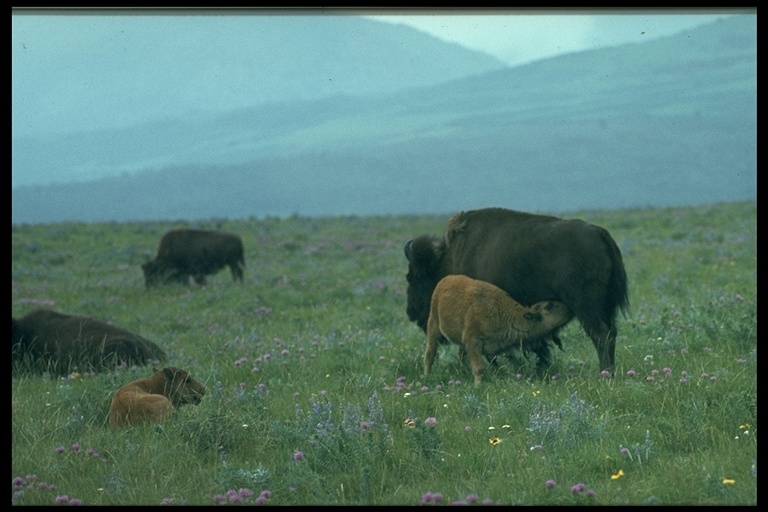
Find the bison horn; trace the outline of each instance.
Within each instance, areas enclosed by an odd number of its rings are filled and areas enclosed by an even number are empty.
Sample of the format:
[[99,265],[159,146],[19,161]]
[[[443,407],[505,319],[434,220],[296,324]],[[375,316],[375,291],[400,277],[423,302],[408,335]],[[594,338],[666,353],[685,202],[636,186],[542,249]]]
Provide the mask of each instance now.
[[412,258],[411,245],[413,240],[409,239],[404,245],[403,249],[406,257],[410,262]]

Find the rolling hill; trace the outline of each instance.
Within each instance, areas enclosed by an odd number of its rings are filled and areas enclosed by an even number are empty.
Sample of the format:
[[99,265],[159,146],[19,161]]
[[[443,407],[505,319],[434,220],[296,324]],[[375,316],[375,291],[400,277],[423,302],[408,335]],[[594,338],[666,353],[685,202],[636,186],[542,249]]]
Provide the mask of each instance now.
[[17,166],[66,166],[80,171],[81,182],[12,187],[12,222],[105,221],[287,215],[352,215],[445,212],[484,206],[499,206],[529,210],[562,211],[575,209],[689,205],[756,198],[756,30],[754,16],[734,16],[666,38],[552,58],[513,68],[489,69],[443,82],[355,95],[340,93],[320,98],[276,101],[230,111],[163,120],[135,127],[14,141],[14,174],[23,171]]

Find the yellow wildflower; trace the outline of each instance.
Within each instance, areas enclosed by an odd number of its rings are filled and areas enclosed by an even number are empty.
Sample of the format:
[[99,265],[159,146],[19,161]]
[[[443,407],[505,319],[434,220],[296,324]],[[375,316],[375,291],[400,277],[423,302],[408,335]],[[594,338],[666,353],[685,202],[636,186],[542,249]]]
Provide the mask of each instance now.
[[623,470],[619,469],[616,473],[614,473],[611,477],[612,480],[616,480],[624,476],[624,474]]
[[489,439],[489,443],[494,446],[498,445],[501,441],[501,439],[497,437],[495,438],[491,438]]
[[725,477],[722,483],[726,485],[734,485],[735,483],[735,479],[729,477]]
[[413,419],[407,418],[408,419],[404,420],[404,424],[405,426],[413,428],[415,425],[415,423]]

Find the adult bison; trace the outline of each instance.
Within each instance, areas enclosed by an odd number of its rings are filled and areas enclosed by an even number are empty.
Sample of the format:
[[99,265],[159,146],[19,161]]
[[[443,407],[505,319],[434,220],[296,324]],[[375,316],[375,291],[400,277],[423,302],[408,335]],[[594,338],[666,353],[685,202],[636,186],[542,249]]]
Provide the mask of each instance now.
[[122,364],[137,365],[166,361],[166,353],[153,342],[136,334],[89,317],[66,314],[45,309],[37,309],[18,319],[12,318],[12,364],[14,370],[48,372],[55,375],[67,375],[73,371],[88,372],[97,372],[113,369]]
[[405,243],[404,250],[408,263],[407,316],[426,332],[432,293],[439,280],[448,274],[462,274],[495,284],[519,302],[528,306],[547,300],[563,302],[576,316],[595,346],[601,370],[614,371],[617,311],[625,315],[629,305],[626,273],[619,248],[606,229],[578,220],[567,220],[551,216],[539,215],[498,208],[488,208],[457,213],[450,218],[442,239],[424,234]]
[[242,282],[245,264],[242,240],[237,234],[223,232],[188,229],[175,229],[168,232],[162,237],[156,258],[142,264],[146,287],[173,282],[187,284],[191,275],[197,284],[205,284],[206,275],[212,275],[228,265],[234,280]]

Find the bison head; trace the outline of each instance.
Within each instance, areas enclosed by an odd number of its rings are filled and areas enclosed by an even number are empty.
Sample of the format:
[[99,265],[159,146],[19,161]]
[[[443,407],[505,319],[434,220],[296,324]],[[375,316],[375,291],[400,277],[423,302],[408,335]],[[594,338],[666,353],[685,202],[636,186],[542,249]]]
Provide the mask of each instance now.
[[159,265],[155,260],[151,260],[142,264],[141,268],[143,272],[146,286],[148,287],[156,285],[161,283],[162,277],[162,273]]
[[205,394],[205,388],[201,383],[191,377],[186,371],[173,367],[166,367],[161,370],[168,382],[167,386],[171,386],[167,395],[175,407],[190,403],[195,404],[199,404],[203,395]]
[[141,265],[147,287],[162,285],[171,282],[184,282],[179,273],[173,269],[155,260],[150,260]]
[[442,277],[440,267],[443,251],[443,245],[441,241],[434,237],[424,235],[407,241],[404,247],[404,252],[409,264],[408,272],[406,278],[408,283],[407,294],[407,306],[406,311],[409,319],[416,322],[419,327],[426,332],[426,327],[430,312],[431,296],[438,282]]

